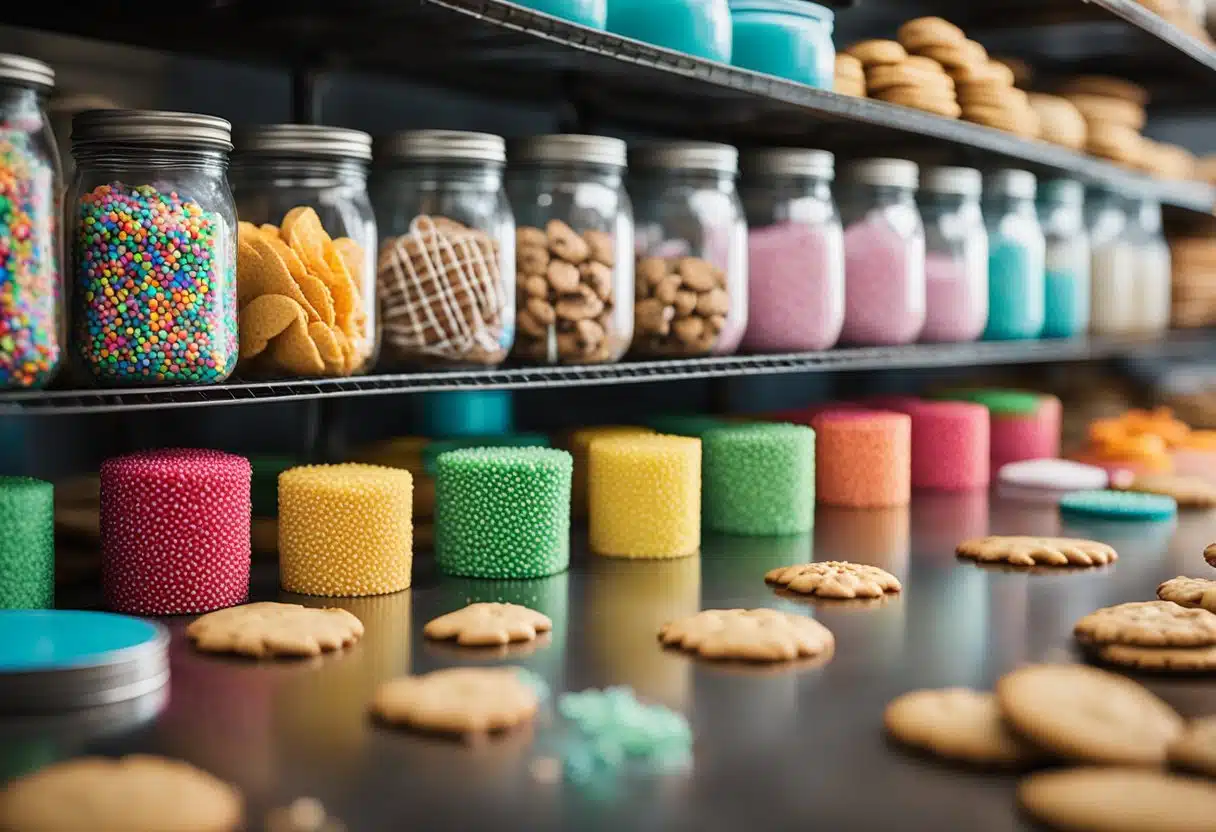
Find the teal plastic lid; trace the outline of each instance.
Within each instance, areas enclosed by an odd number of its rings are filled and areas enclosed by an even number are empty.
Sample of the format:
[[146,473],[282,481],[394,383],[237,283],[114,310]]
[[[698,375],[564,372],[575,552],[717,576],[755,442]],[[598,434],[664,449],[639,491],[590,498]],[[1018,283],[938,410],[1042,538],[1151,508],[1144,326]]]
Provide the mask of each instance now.
[[138,618],[99,612],[63,610],[15,610],[0,612],[0,673],[48,671],[100,666],[128,659],[143,649],[148,649],[167,636],[162,626]]
[[781,13],[810,18],[830,26],[834,25],[834,11],[824,6],[804,0],[729,0],[729,8],[732,15],[744,12],[760,12]]
[[422,433],[431,437],[478,437],[509,433],[513,427],[511,391],[502,390],[476,390],[429,393],[420,398]]

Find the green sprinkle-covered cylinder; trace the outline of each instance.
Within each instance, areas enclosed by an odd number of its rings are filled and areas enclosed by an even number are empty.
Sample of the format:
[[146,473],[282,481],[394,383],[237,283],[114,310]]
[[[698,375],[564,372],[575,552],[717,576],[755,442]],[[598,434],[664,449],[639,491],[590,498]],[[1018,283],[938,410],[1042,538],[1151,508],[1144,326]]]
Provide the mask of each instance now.
[[0,609],[40,609],[53,607],[54,595],[54,508],[53,487],[51,483],[27,477],[0,477]]
[[438,567],[446,574],[473,578],[520,579],[543,577],[565,571],[569,564],[570,496],[572,472],[572,455],[552,448],[467,448],[440,454],[435,463],[436,499],[435,548]]
[[815,495],[815,433],[810,427],[778,423],[774,424],[746,424],[719,428],[706,432],[702,438],[704,495],[703,502],[704,522],[709,529],[730,534],[762,536],[805,534],[813,528]]

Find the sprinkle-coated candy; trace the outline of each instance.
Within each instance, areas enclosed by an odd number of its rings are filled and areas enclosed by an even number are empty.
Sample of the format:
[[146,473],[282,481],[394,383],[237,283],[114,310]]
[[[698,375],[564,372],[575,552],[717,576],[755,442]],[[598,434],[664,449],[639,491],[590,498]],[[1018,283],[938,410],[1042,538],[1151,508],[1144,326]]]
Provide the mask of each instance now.
[[589,447],[594,440],[605,437],[650,434],[654,432],[651,428],[626,425],[602,425],[580,428],[570,433],[567,442],[567,447],[572,455],[574,464],[572,486],[572,514],[578,518],[586,518],[588,511],[588,481]]
[[557,449],[496,447],[464,449],[443,453],[436,461],[436,498],[435,547],[438,566],[445,574],[481,578],[535,578],[555,574],[568,569],[572,460],[569,453]]
[[333,465],[302,466],[288,470],[279,477],[279,546],[281,587],[286,591],[312,595],[335,596],[364,596],[391,593],[406,589],[411,585],[413,549],[412,529],[413,477],[407,470],[352,463]]
[[61,346],[58,331],[61,297],[55,238],[56,210],[54,171],[44,152],[38,150],[32,137],[22,130],[0,125],[0,388],[38,386],[49,380],[59,363]]
[[558,712],[573,725],[574,731],[565,746],[563,759],[567,776],[576,781],[590,780],[598,771],[610,774],[629,761],[636,761],[653,770],[659,771],[686,766],[691,759],[692,730],[683,715],[659,705],[649,705],[639,702],[629,687],[612,687],[605,689],[563,694],[558,701]]
[[117,383],[174,383],[203,384],[223,381],[233,370],[238,356],[235,272],[235,232],[220,214],[174,192],[163,193],[148,185],[133,187],[117,183],[97,187],[80,198],[76,213],[74,298],[76,345],[82,364],[97,381]]
[[139,615],[171,615],[206,612],[242,603],[248,594],[250,564],[251,466],[246,458],[213,450],[175,449],[140,453],[108,460],[101,467],[102,584],[109,609]]
[[824,504],[848,508],[872,508],[909,505],[911,485],[911,418],[905,414],[882,411],[846,410],[822,412],[812,420],[817,439],[817,497]]
[[692,437],[657,435],[639,435],[602,438],[591,442],[589,461],[589,527],[590,547],[594,553],[607,556],[637,558],[669,558],[689,556],[698,551],[700,541],[701,487],[701,440]]
[[0,477],[0,609],[39,609],[53,607],[54,581],[54,509],[53,488],[50,483],[28,477]]
[[736,425],[707,431],[702,438],[704,493],[704,521],[709,528],[731,534],[769,536],[807,533],[813,528],[815,495],[815,433],[810,427],[781,423]]

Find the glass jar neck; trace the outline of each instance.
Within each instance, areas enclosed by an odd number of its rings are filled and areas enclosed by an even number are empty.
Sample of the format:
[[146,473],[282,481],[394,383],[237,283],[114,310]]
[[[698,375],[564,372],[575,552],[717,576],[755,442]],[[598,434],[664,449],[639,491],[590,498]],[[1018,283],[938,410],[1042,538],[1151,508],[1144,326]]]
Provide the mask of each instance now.
[[366,186],[368,173],[366,164],[358,160],[350,159],[287,157],[267,157],[236,159],[232,164],[232,176],[234,181],[280,185],[310,185],[323,186],[337,184],[341,185]]
[[0,82],[0,120],[22,126],[39,126],[43,123],[42,106],[42,95],[38,89],[11,83]]
[[462,186],[484,191],[496,191],[502,187],[503,175],[503,167],[495,163],[456,160],[450,161],[423,161],[406,160],[391,163],[386,171],[392,175],[403,177],[419,182]]
[[617,189],[622,185],[623,169],[617,166],[588,163],[562,162],[529,162],[514,167],[513,172],[526,176],[541,177],[561,181],[595,181]]
[[853,187],[858,198],[872,203],[876,205],[889,205],[900,204],[915,205],[915,193],[912,189],[888,185],[875,185],[867,183],[854,183]]
[[1017,213],[1018,214],[1035,214],[1035,204],[1033,200],[1025,197],[1016,196],[1000,191],[985,195],[983,202],[985,213],[990,213],[998,215]]
[[821,176],[766,173],[748,176],[742,182],[740,187],[745,190],[753,191],[760,190],[793,193],[825,199],[831,199],[831,178]]
[[957,211],[966,206],[979,206],[979,197],[974,194],[962,194],[949,192],[927,191],[919,191],[918,200],[922,207],[934,209],[942,212]]
[[73,154],[78,170],[86,168],[136,168],[146,170],[188,170],[223,175],[228,168],[228,156],[226,152],[214,149],[136,145],[109,144],[87,147],[73,147]]
[[669,186],[680,186],[698,189],[732,192],[736,189],[734,174],[715,171],[654,169],[639,171],[638,176],[644,181],[657,181]]

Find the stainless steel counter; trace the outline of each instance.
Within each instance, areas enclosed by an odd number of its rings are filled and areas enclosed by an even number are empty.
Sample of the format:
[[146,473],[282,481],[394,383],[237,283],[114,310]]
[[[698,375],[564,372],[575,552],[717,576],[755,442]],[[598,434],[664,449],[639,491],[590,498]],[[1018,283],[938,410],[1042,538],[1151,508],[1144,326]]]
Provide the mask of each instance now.
[[[348,653],[305,663],[254,663],[198,655],[182,639],[183,620],[173,620],[172,679],[168,701],[136,703],[98,714],[0,724],[0,778],[80,753],[148,751],[184,758],[243,787],[256,831],[266,809],[305,795],[317,797],[354,832],[407,829],[730,830],[1007,830],[1028,828],[1013,810],[1014,778],[940,766],[889,747],[881,731],[881,709],[894,695],[919,686],[985,686],[1017,663],[1073,656],[1069,631],[1076,618],[1104,604],[1153,598],[1158,582],[1178,574],[1211,575],[1200,552],[1216,538],[1216,513],[1186,514],[1176,523],[1143,524],[1060,521],[1055,508],[972,496],[919,496],[911,511],[856,512],[819,508],[814,536],[781,540],[707,537],[699,560],[627,563],[578,555],[572,572],[540,581],[504,582],[439,579],[426,556],[416,566],[415,588],[393,596],[335,601],[363,618],[367,636]],[[526,604],[551,615],[556,628],[548,645],[509,659],[544,676],[555,691],[619,684],[687,713],[695,732],[694,764],[688,775],[618,779],[611,794],[536,782],[528,770],[553,731],[544,719],[531,730],[473,747],[379,727],[365,716],[370,693],[382,678],[473,661],[499,661],[422,641],[422,623],[471,600],[503,600]],[[836,656],[823,668],[765,672],[706,664],[659,648],[654,634],[662,621],[700,608],[765,605],[812,612],[837,635]],[[1070,534],[1110,541],[1122,555],[1114,569],[1064,574],[1029,574],[979,568],[952,555],[959,538],[992,533]],[[904,579],[904,595],[877,607],[814,605],[778,597],[762,581],[766,569],[812,559],[850,559],[882,566]],[[1153,680],[1149,684],[1188,716],[1216,711],[1216,680]],[[301,599],[276,594],[273,564],[257,570],[258,598]]]

